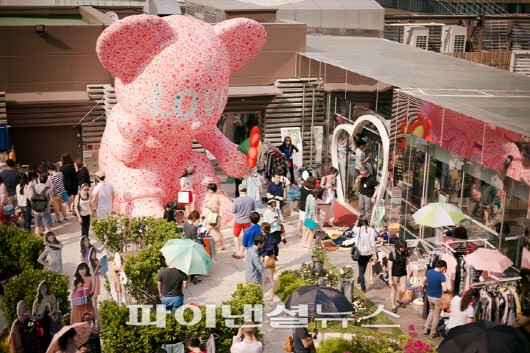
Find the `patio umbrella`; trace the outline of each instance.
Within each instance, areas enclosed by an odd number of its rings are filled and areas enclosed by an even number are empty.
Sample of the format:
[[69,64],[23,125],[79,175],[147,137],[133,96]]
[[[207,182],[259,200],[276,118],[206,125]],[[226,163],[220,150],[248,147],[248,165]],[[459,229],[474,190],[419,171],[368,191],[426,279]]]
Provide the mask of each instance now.
[[164,256],[168,264],[176,268],[189,275],[191,274],[198,275],[202,274],[206,276],[213,265],[213,261],[212,260],[206,251],[203,245],[197,243],[190,239],[169,239],[160,250]]
[[[290,310],[293,306],[308,305],[308,317],[340,317],[349,316],[354,310],[352,305],[348,299],[338,290],[331,287],[311,285],[312,286],[305,286],[292,293],[286,304],[286,308]],[[317,305],[321,305],[317,314]]]
[[480,270],[500,273],[504,272],[506,269],[513,265],[513,261],[496,249],[479,248],[472,253],[464,257],[466,262],[466,263],[474,267],[475,269]]
[[74,338],[74,343],[77,348],[79,348],[88,341],[88,339],[93,330],[92,326],[87,322],[82,322],[69,325],[65,326],[53,336],[53,338],[46,352],[47,353],[54,353],[60,350],[58,343],[59,338],[65,333],[72,328],[74,328],[76,332],[76,336]]
[[430,203],[417,211],[413,214],[413,218],[417,224],[432,227],[434,228],[439,227],[455,225],[464,219],[465,219],[465,216],[459,208],[451,204],[445,203]]
[[458,326],[450,330],[447,335],[437,349],[438,353],[525,353],[530,352],[530,344],[526,339],[523,333],[517,329],[510,326],[480,320],[476,322],[464,325]]

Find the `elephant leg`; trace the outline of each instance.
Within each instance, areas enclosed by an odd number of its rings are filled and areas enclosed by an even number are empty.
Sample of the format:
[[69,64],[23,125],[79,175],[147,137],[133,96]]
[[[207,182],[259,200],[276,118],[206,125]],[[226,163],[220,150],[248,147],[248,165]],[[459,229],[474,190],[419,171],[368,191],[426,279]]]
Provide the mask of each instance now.
[[232,202],[220,189],[220,180],[216,177],[215,169],[210,161],[205,154],[197,152],[193,154],[193,165],[196,171],[190,177],[193,185],[195,198],[195,209],[202,211],[202,204],[205,197],[207,185],[210,183],[215,183],[218,187],[218,194],[220,201],[221,228],[231,227],[233,225]]
[[[115,194],[115,201],[112,209],[117,213],[131,217],[147,216],[158,217],[162,217],[164,210],[162,202],[166,187],[163,181],[164,170],[162,165],[151,164],[148,168],[141,169],[127,166],[117,160],[109,153],[101,159],[105,161],[100,167],[107,173],[106,181],[113,186]],[[146,165],[143,162],[138,165]]]
[[191,181],[194,192],[194,199],[195,209],[202,211],[202,205],[206,193],[206,189],[209,183],[215,183],[219,189],[220,182],[216,175],[215,169],[212,163],[204,153],[197,152],[193,152],[188,159],[184,160],[182,163],[187,166],[193,166],[195,172],[189,176],[188,176]]

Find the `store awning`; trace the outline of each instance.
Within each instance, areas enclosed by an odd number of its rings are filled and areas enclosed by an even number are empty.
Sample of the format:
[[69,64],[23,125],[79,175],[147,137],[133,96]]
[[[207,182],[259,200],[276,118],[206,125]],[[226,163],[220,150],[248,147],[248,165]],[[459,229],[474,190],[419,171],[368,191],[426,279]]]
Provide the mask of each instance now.
[[[364,85],[366,78],[385,83],[423,100],[469,116],[475,119],[525,135],[530,137],[530,78],[483,65],[379,38],[324,36],[308,35],[307,40],[307,49],[301,56],[309,59],[309,66],[314,61],[327,64],[347,71],[347,82],[352,83],[357,75],[361,77],[359,84]],[[327,73],[325,65],[315,65],[308,68],[315,77],[320,74],[325,77]],[[322,67],[321,72],[313,72],[317,67]]]
[[333,83],[324,83],[324,92],[342,92],[346,91],[347,92],[381,92],[389,90],[393,88],[393,86],[382,82],[375,81],[375,83],[371,84],[355,84]]

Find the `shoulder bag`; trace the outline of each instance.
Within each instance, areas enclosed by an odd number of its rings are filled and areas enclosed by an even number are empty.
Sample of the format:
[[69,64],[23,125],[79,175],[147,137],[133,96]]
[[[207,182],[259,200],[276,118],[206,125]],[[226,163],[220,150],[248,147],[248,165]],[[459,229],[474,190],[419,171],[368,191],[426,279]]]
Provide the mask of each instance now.
[[306,217],[303,223],[303,225],[307,228],[311,230],[315,230],[317,228],[318,224],[316,221],[309,217],[306,216],[309,214],[308,210],[309,202],[306,201],[306,207],[305,209]]
[[357,243],[352,246],[351,253],[351,257],[353,261],[359,261],[360,256],[359,247],[361,241],[362,229],[362,225],[359,229],[358,239]]
[[284,351],[289,353],[294,352],[294,343],[293,336],[289,336],[285,339],[284,346]]
[[211,211],[206,215],[205,219],[205,223],[210,224],[217,225],[219,218],[218,214],[212,211]]

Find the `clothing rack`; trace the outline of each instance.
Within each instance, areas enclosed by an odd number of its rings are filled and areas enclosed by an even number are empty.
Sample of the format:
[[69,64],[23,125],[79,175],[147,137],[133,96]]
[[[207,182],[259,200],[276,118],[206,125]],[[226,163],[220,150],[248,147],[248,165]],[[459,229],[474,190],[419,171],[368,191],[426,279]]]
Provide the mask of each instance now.
[[267,140],[263,140],[262,142],[262,146],[265,146],[269,151],[274,153],[278,155],[278,156],[282,156],[284,155],[280,150]]
[[500,279],[494,280],[490,280],[472,284],[471,283],[470,287],[478,287],[492,285],[504,283],[516,282],[522,279],[522,277],[518,276],[517,277],[513,277]]
[[[469,243],[472,243],[480,247],[495,249],[495,246],[494,246],[485,239],[478,238],[478,239],[456,240],[449,243],[445,242],[442,242],[438,243],[438,246],[442,246],[453,253],[457,253],[457,249],[454,249],[452,246],[463,244],[466,245]],[[480,243],[484,244],[481,247]]]
[[430,251],[427,253],[430,255],[442,255],[447,253],[447,249],[435,249]]

